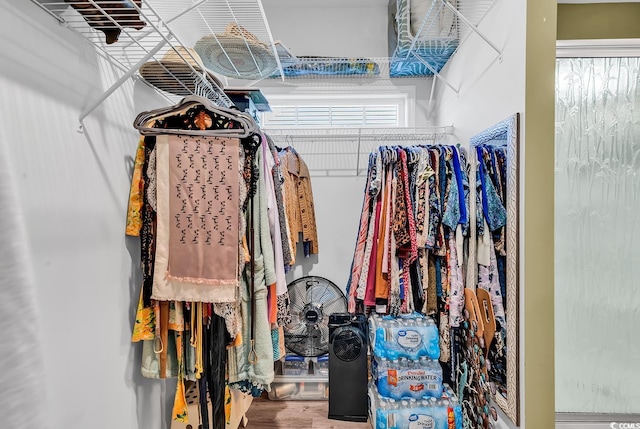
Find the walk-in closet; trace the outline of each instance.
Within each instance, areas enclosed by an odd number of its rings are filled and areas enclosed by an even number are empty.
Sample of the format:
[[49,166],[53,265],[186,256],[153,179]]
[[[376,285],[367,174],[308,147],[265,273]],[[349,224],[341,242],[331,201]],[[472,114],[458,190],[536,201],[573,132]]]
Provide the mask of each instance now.
[[553,158],[556,0],[6,0],[0,4],[0,131],[2,220],[2,351],[1,402],[7,428],[249,429],[298,428],[444,429],[546,427],[554,421],[553,326]]

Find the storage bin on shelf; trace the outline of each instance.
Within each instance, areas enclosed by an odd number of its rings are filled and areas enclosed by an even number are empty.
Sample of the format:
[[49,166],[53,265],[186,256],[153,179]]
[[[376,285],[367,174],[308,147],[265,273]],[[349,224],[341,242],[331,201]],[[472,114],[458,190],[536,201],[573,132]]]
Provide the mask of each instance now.
[[398,317],[374,315],[369,317],[369,330],[370,342],[374,356],[391,360],[403,358],[414,360],[424,356],[430,359],[438,359],[440,355],[439,338],[438,328],[432,318],[416,313],[412,313]]
[[287,355],[282,365],[282,375],[287,376],[295,376],[308,375],[309,371],[309,362],[308,358],[302,356],[296,355]]
[[329,367],[328,362],[328,355],[324,355],[318,357],[313,360],[313,369],[314,375],[319,376],[328,376]]
[[306,357],[293,354],[288,354],[283,361],[276,362],[276,373],[274,380],[271,384],[271,390],[268,394],[269,399],[274,400],[324,400],[328,399],[328,365],[326,373],[317,372],[316,367],[319,358]]
[[271,385],[271,389],[268,394],[269,400],[324,400],[328,399],[329,391],[328,393],[329,386],[327,377],[320,377],[308,375],[298,376],[288,376],[276,375]]
[[462,409],[459,400],[450,387],[445,384],[442,398],[408,399],[397,400],[381,396],[374,383],[370,383],[368,391],[369,403],[369,420],[373,429],[410,429],[421,428],[444,429],[463,429]]

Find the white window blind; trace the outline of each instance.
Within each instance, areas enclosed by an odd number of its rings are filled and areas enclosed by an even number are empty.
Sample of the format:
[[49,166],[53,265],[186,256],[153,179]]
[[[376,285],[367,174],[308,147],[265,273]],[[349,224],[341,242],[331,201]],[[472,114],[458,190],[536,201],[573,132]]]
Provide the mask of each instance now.
[[370,127],[400,127],[399,110],[399,105],[386,105],[362,104],[360,105],[303,105],[285,106],[271,105],[272,112],[265,112],[262,119],[262,123],[265,128],[314,128],[337,127],[355,128]]

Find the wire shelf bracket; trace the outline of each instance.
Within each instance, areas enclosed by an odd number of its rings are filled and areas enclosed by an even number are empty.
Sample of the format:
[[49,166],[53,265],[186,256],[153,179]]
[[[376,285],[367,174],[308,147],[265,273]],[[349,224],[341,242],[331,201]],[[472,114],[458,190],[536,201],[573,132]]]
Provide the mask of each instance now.
[[[63,0],[30,0],[37,6],[58,21],[59,24],[71,30],[93,45],[101,56],[122,73],[110,86],[79,115],[79,132],[84,130],[83,121],[112,94],[131,78],[141,77],[139,73],[141,67],[147,62],[155,60],[161,65],[163,75],[172,80],[171,90],[155,87],[153,82],[143,79],[169,101],[174,102],[182,96],[194,94],[203,96],[224,107],[229,107],[233,104],[214,77],[208,79],[202,69],[193,67],[199,63],[185,47],[190,45],[183,44],[182,33],[175,32],[173,26],[182,22],[183,27],[188,26],[194,10],[198,10],[208,3],[224,4],[224,7],[233,7],[228,1],[214,0],[195,0],[155,1],[147,0],[141,3],[128,2],[129,9],[125,12],[98,0],[86,0],[74,2],[67,2]],[[158,61],[165,54],[171,50],[187,67],[188,73],[177,74]],[[129,26],[133,19],[143,21],[144,28],[135,30]],[[118,32],[115,43],[106,39],[106,30]],[[130,18],[130,13],[137,13],[136,18]]]

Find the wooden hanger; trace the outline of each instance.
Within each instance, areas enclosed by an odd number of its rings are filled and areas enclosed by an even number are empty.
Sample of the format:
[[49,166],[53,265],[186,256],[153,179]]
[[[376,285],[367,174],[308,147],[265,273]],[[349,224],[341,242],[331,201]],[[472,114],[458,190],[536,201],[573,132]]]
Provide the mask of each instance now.
[[[142,135],[175,134],[213,136],[223,136],[243,138],[248,137],[258,132],[259,128],[254,119],[247,113],[218,106],[206,98],[194,95],[190,95],[182,99],[178,104],[140,113],[135,119],[133,125]],[[184,114],[190,109],[199,106],[201,106],[211,113],[225,117],[240,124],[240,128],[195,130],[175,129],[158,128],[154,126],[156,121],[166,119],[167,117]]]
[[478,301],[476,293],[473,289],[469,288],[464,289],[465,304],[464,308],[468,311],[469,315],[469,319],[470,327],[474,332],[475,336],[479,338],[484,338],[484,322]]
[[476,291],[478,303],[480,310],[479,316],[483,319],[484,330],[483,335],[485,342],[485,356],[487,356],[495,334],[496,329],[496,325],[491,298],[489,292],[479,287]]

